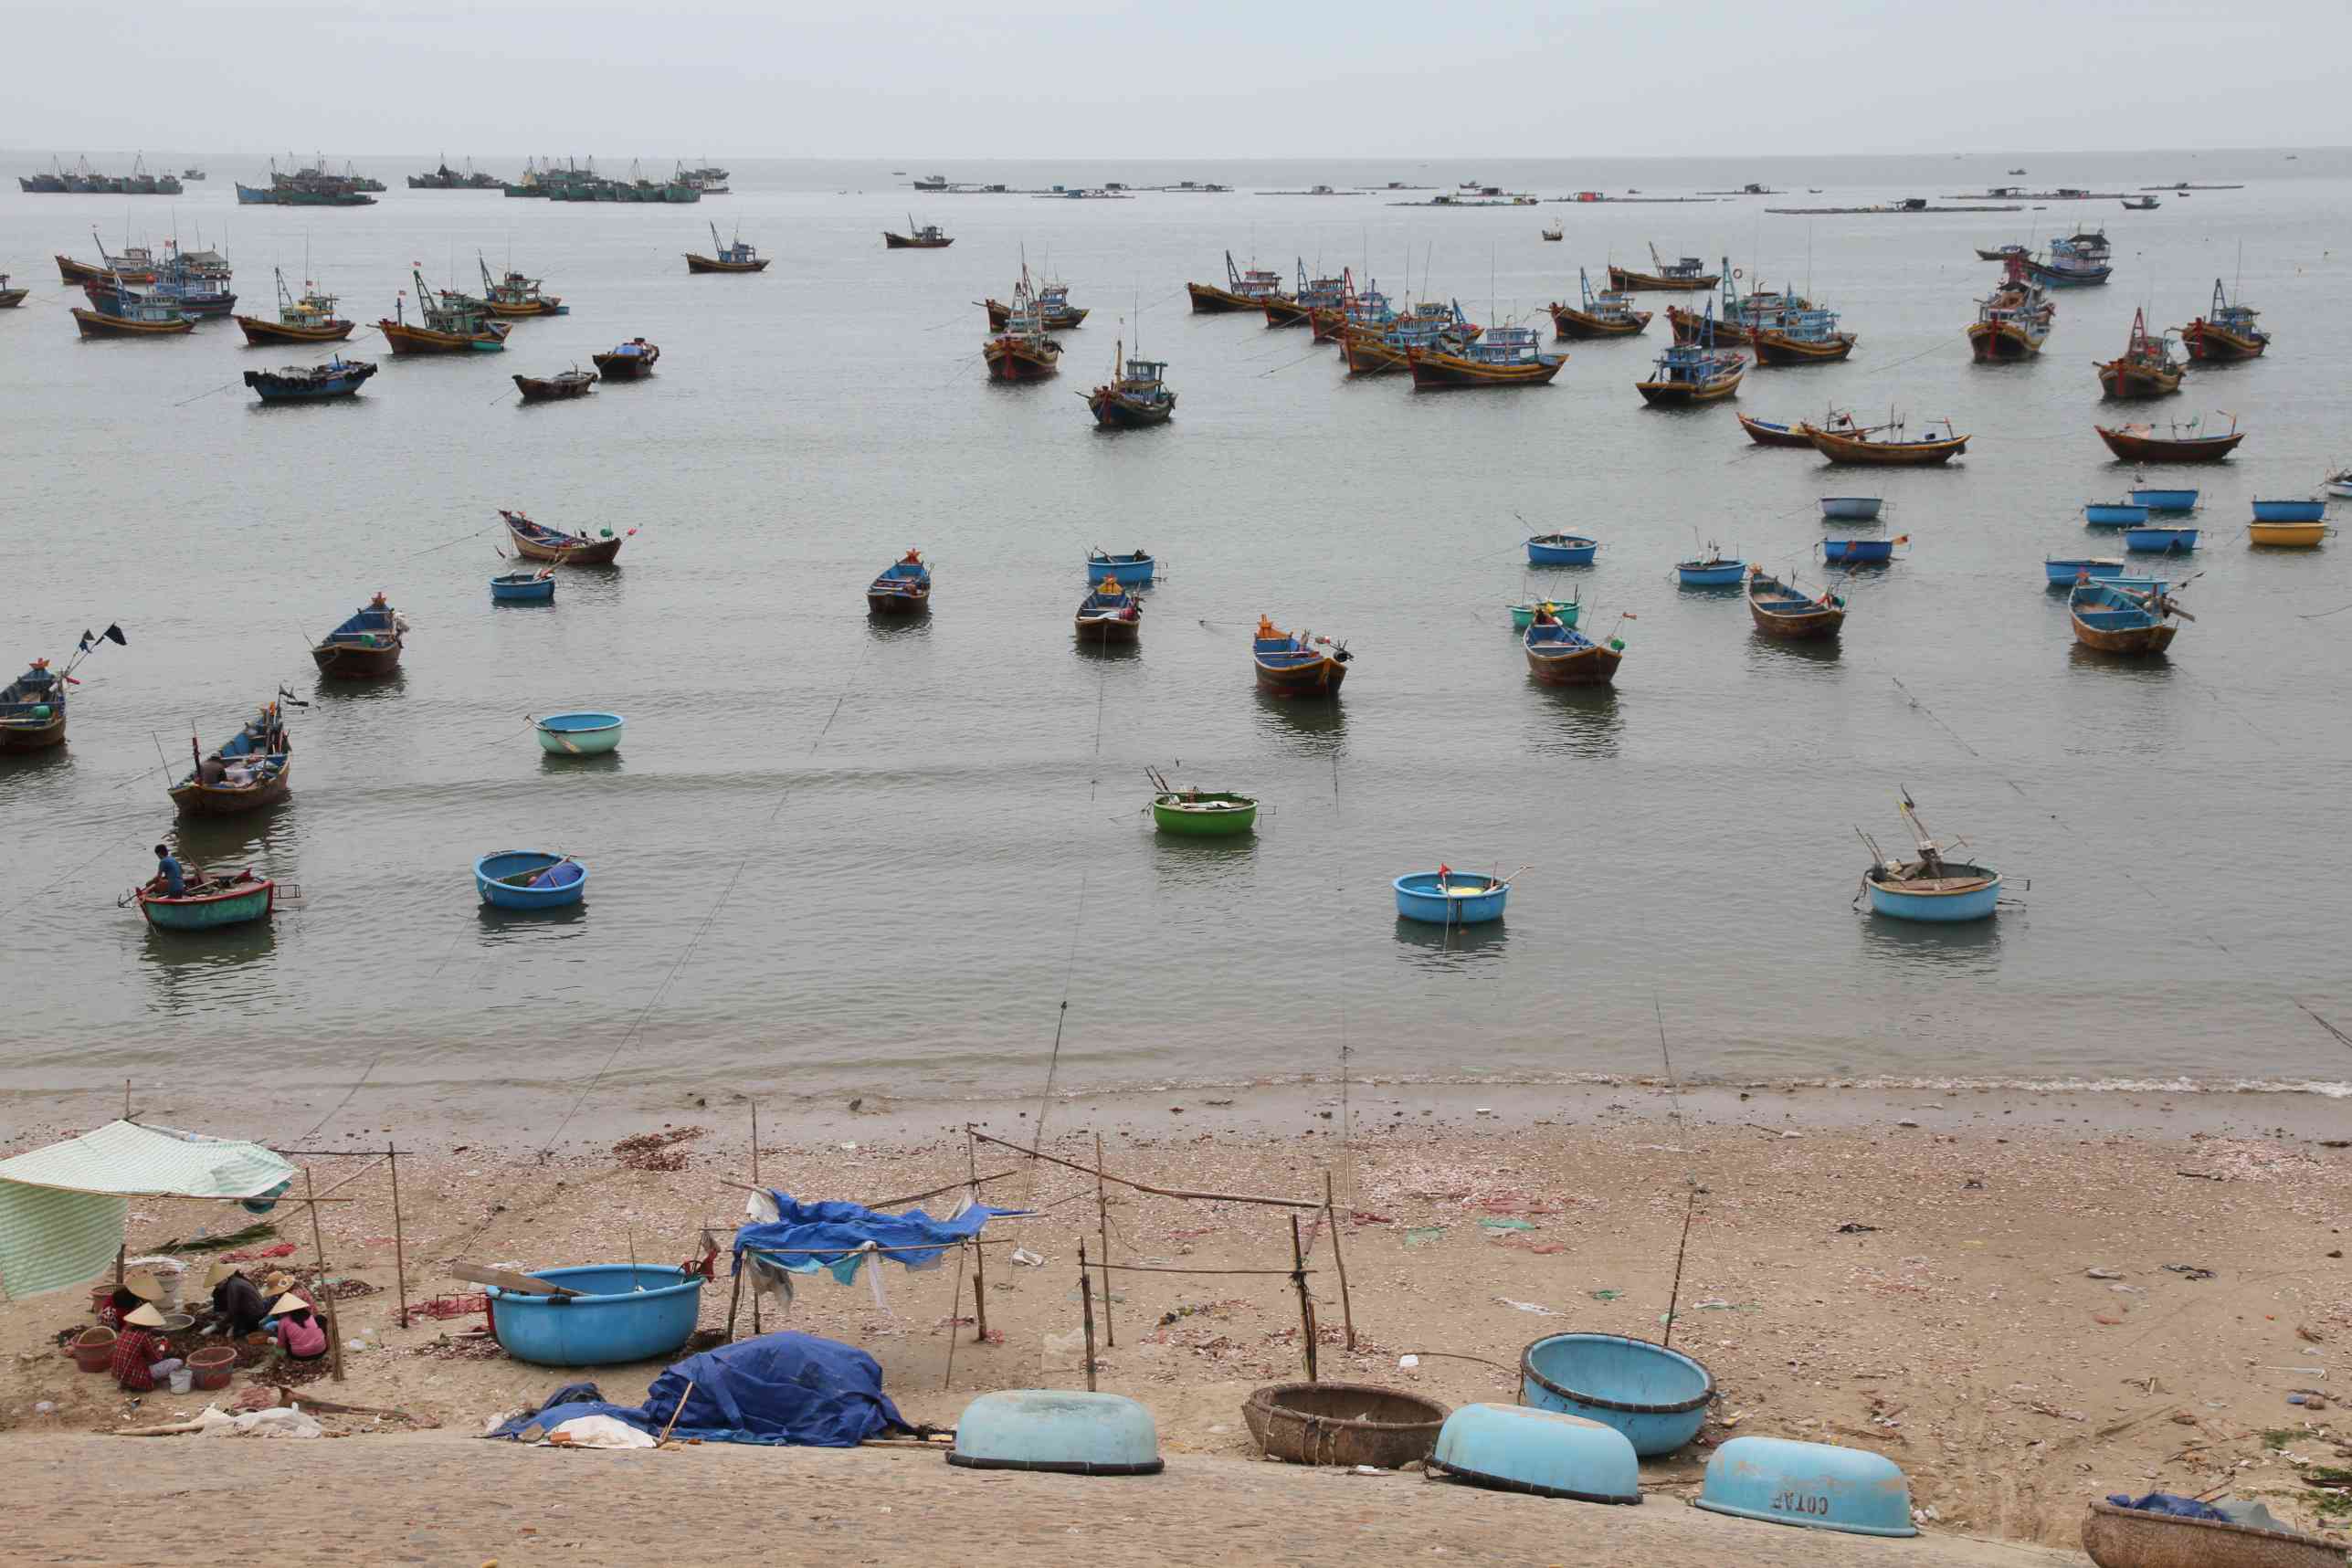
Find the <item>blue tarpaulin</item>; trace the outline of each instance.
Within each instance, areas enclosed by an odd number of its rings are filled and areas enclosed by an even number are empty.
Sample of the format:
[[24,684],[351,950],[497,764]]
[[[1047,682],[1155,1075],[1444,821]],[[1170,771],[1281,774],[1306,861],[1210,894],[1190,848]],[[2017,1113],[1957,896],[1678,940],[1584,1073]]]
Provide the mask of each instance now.
[[883,1433],[913,1431],[882,1391],[882,1371],[873,1357],[853,1347],[799,1332],[781,1331],[719,1347],[676,1362],[653,1382],[642,1407],[622,1407],[602,1401],[594,1384],[566,1384],[535,1413],[513,1418],[490,1435],[514,1438],[533,1423],[548,1431],[575,1416],[607,1415],[658,1436],[677,1413],[672,1437],[776,1446],[849,1447]]
[[934,1219],[920,1208],[894,1215],[847,1202],[801,1203],[778,1189],[770,1194],[780,1216],[774,1222],[752,1222],[739,1228],[734,1242],[735,1268],[740,1271],[745,1251],[758,1253],[796,1272],[812,1272],[818,1267],[829,1268],[841,1284],[852,1283],[861,1264],[870,1257],[886,1257],[912,1268],[935,1262],[948,1247],[976,1237],[990,1217],[1021,1212],[974,1205],[954,1217]]

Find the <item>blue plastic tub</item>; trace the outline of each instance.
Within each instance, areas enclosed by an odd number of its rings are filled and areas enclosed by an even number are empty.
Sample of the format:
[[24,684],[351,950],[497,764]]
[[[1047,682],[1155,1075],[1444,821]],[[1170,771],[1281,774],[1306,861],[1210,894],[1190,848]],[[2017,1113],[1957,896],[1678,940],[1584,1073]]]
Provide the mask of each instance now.
[[1525,542],[1529,563],[1535,565],[1589,565],[1594,563],[1598,544],[1592,537],[1569,534],[1531,536]]
[[1699,1433],[1714,1387],[1711,1373],[1694,1359],[1648,1342],[1613,1334],[1569,1332],[1535,1341],[1523,1352],[1521,1401],[1527,1405],[1583,1416],[1612,1426],[1628,1437],[1637,1454],[1646,1458],[1672,1453],[1689,1443]]
[[2130,491],[2130,499],[2134,503],[2146,507],[2151,512],[2183,512],[2192,510],[2197,507],[2200,491],[2193,489],[2184,489],[2141,488]]
[[[501,851],[483,856],[474,863],[474,877],[481,899],[497,907],[518,910],[542,910],[575,904],[581,901],[588,875],[582,863],[543,851]],[[550,886],[541,887],[513,884],[503,879],[528,872],[551,870]]]
[[1547,1497],[1603,1503],[1640,1504],[1639,1464],[1633,1447],[1621,1432],[1590,1419],[1555,1411],[1494,1404],[1472,1404],[1451,1412],[1441,1427],[1428,1464],[1448,1474],[1483,1486]]
[[1401,875],[1393,880],[1397,913],[1404,918],[1431,923],[1459,925],[1484,923],[1503,918],[1510,885],[1482,875],[1431,872]]
[[1679,583],[1684,586],[1727,586],[1741,584],[1747,573],[1747,563],[1744,561],[1695,559],[1676,563]]
[[2196,527],[2147,525],[2126,529],[2125,535],[2126,550],[2143,552],[2187,552],[2196,550],[2199,531]]
[[950,1466],[1097,1475],[1148,1475],[1163,1469],[1155,1421],[1148,1409],[1134,1399],[1108,1394],[1047,1390],[1014,1390],[986,1394],[970,1402],[956,1423],[956,1442],[946,1457]]
[[2125,503],[2087,503],[2083,509],[2086,524],[2092,526],[2127,526],[2146,523],[2153,508],[2146,504]]
[[1883,497],[1822,497],[1819,500],[1821,514],[1825,520],[1865,521],[1875,520],[1880,517],[1883,504]]
[[666,1266],[617,1264],[533,1270],[532,1276],[583,1293],[574,1298],[553,1298],[486,1288],[496,1340],[512,1357],[544,1366],[585,1366],[633,1363],[668,1356],[681,1348],[691,1335],[699,1316],[701,1279]]
[[2323,521],[2326,504],[2324,500],[2257,500],[2252,502],[2253,521],[2266,522],[2314,522]]
[[2087,574],[2094,578],[2115,578],[2125,574],[2125,563],[2121,558],[2108,557],[2088,558],[2045,558],[2045,571],[2048,583],[2058,584],[2073,584],[2080,574]]
[[1697,1507],[1709,1511],[1777,1523],[1884,1537],[1914,1536],[1907,1479],[1893,1462],[1866,1450],[1763,1436],[1742,1436],[1724,1442],[1709,1460]]
[[1147,586],[1154,582],[1156,560],[1148,553],[1139,552],[1127,555],[1090,554],[1086,564],[1090,583],[1099,582],[1105,576],[1113,577],[1125,587]]
[[494,603],[544,603],[554,601],[555,584],[552,572],[517,572],[495,576],[490,580],[490,595]]

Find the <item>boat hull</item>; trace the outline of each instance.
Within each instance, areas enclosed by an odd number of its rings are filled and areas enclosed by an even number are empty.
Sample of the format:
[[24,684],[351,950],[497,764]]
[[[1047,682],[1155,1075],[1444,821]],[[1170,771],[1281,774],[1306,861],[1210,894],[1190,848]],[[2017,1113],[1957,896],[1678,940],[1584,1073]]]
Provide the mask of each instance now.
[[1503,917],[1510,886],[1489,878],[1430,872],[1407,874],[1392,880],[1399,917],[1425,923],[1456,925],[1488,923]]
[[2186,553],[2195,551],[2199,531],[2193,528],[2144,527],[2127,527],[2124,536],[2127,551],[2145,553]]
[[1781,367],[1840,362],[1849,357],[1857,341],[1853,334],[1840,333],[1824,340],[1798,338],[1774,330],[1751,333],[1750,342],[1759,365]]
[[84,262],[59,254],[55,256],[62,281],[70,284],[95,282],[112,283],[118,277],[122,283],[133,285],[150,285],[156,281],[156,275],[153,268],[137,268],[121,271]]
[[1864,879],[1872,911],[1890,918],[1932,923],[1949,923],[1977,921],[1992,916],[1998,905],[2001,881],[1996,874],[1988,884],[1950,890],[1917,891],[1887,887],[1874,879]]
[[2073,634],[2080,644],[2104,653],[2129,656],[2146,656],[2165,653],[2179,628],[2170,624],[2127,627],[2103,627],[2086,624],[2078,614],[2072,614]]
[[1978,321],[1967,326],[1967,335],[1974,360],[1978,363],[2011,363],[2039,355],[2046,336],[2036,336],[2022,327],[2011,322],[1987,323]]
[[1749,580],[1747,601],[1756,630],[1766,636],[1788,641],[1817,641],[1839,637],[1846,612],[1840,604],[1779,598],[1769,604],[1761,596],[1767,592],[1787,593],[1786,585],[1767,577],[1753,576]]
[[2071,559],[2045,559],[2046,580],[2052,584],[2070,585],[2086,578],[2094,579],[2113,578],[2122,576],[2127,568],[2125,563],[2117,558],[2074,558]]
[[1598,541],[1587,540],[1570,544],[1553,544],[1541,542],[1531,539],[1526,543],[1527,559],[1531,565],[1589,565],[1594,563],[1598,548]]
[[592,376],[575,381],[530,378],[518,374],[512,377],[517,387],[522,402],[529,403],[564,400],[585,396],[594,390],[596,379]]
[[2260,357],[2268,349],[2268,337],[2254,338],[2220,328],[2200,318],[2181,331],[2182,342],[2191,360],[2219,363],[2237,362]]
[[1273,666],[1253,658],[1256,685],[1261,690],[1274,696],[1315,698],[1336,697],[1345,678],[1348,666],[1326,655],[1313,661]]
[[173,898],[141,892],[137,903],[148,924],[155,929],[186,931],[204,931],[268,919],[274,909],[276,884],[264,879],[256,882],[237,884],[213,892]]
[[168,791],[169,797],[183,815],[206,816],[240,815],[280,804],[290,797],[290,759],[285,761],[272,778],[260,784],[241,788],[186,782]]
[[1652,318],[1652,312],[1638,311],[1624,317],[1600,316],[1561,304],[1553,304],[1549,308],[1555,325],[1556,338],[1562,340],[1586,340],[1640,335]]
[[1058,375],[1059,352],[1049,345],[1042,348],[1031,344],[1003,340],[993,340],[984,346],[984,358],[989,377],[993,380],[1007,382],[1032,382]]
[[1759,446],[1811,449],[1813,444],[1802,426],[1793,427],[1740,414],[1735,416],[1751,440]]
[[2253,521],[2259,523],[2312,523],[2321,521],[2325,515],[2326,502],[2318,500],[2256,500],[2252,502]]
[[1309,324],[1314,309],[1293,299],[1281,299],[1264,301],[1263,311],[1267,325],[1273,328],[1290,327]]
[[125,337],[141,338],[186,334],[193,331],[194,321],[185,316],[172,321],[142,321],[105,315],[101,312],[76,307],[70,310],[82,336],[89,338]]
[[66,740],[68,713],[62,702],[52,704],[52,715],[46,720],[0,722],[0,752],[29,752],[50,749],[62,743]]
[[902,236],[885,230],[883,234],[886,249],[944,249],[953,245],[953,237],[928,238]]
[[519,555],[525,559],[571,565],[607,565],[614,562],[624,541],[622,536],[584,542],[575,545],[554,545],[529,537],[509,527],[510,538]]
[[1944,463],[1964,452],[1971,437],[1962,437],[1933,441],[1872,442],[1838,435],[1811,426],[1807,426],[1814,447],[1833,463],[1875,466],[1929,466]]
[[542,851],[503,851],[483,856],[475,862],[473,872],[479,894],[484,902],[499,908],[528,911],[564,907],[580,903],[587,882],[587,869],[576,860],[569,862],[580,874],[561,886],[543,889],[511,884],[500,879],[555,867],[564,858]]
[[534,734],[542,751],[551,755],[568,757],[610,753],[620,745],[626,722],[620,715],[597,712],[576,712],[551,715],[535,722]]
[[2318,521],[2257,521],[2249,525],[2249,542],[2259,546],[2306,548],[2320,545],[2332,531],[2326,523]]
[[356,324],[352,321],[337,320],[316,325],[301,325],[272,321],[236,315],[235,319],[249,343],[257,345],[286,342],[303,343],[342,341],[348,338]]
[[1679,406],[1703,405],[1723,400],[1735,395],[1745,374],[1745,365],[1740,370],[1708,382],[1648,381],[1637,383],[1637,388],[1647,404],[1655,406]]
[[1679,585],[1688,587],[1719,587],[1738,585],[1744,579],[1747,570],[1746,563],[1735,561],[1703,565],[1678,564],[1676,570]]
[[1714,289],[1720,281],[1720,275],[1699,275],[1685,277],[1666,277],[1631,270],[1610,265],[1608,269],[1610,289],[1617,292],[1647,291],[1697,292]]
[[2178,392],[2183,377],[2178,370],[2118,360],[2100,366],[2097,373],[2100,384],[2106,396],[2115,399],[2133,399],[2160,396]]
[[1099,390],[1087,397],[1088,405],[1098,426],[1114,428],[1135,428],[1165,424],[1171,419],[1175,404],[1174,395],[1163,400],[1146,403],[1119,396],[1105,390]]
[[1893,559],[1893,542],[1884,540],[1846,540],[1826,539],[1822,542],[1825,559],[1830,563],[1866,564],[1888,563]]
[[2238,430],[2218,437],[2162,438],[2094,426],[2094,430],[2117,458],[2129,462],[2211,462],[2226,459],[2249,433]]
[[689,272],[692,274],[747,274],[764,272],[771,263],[772,258],[762,258],[748,262],[728,262],[687,252],[685,258]]
[[2200,492],[2196,489],[2164,489],[2139,488],[2130,491],[2132,502],[2154,513],[2180,513],[2193,510],[2197,506]]
[[2113,527],[2125,527],[2145,524],[2152,509],[2144,504],[2102,503],[2087,503],[2083,509],[2086,526]]
[[1187,286],[1193,311],[1199,313],[1254,312],[1262,310],[1267,301],[1264,298],[1241,295],[1217,286],[1188,282]]
[[1679,344],[1690,344],[1711,333],[1713,342],[1719,346],[1733,347],[1750,346],[1755,335],[1746,321],[1733,319],[1714,319],[1703,312],[1670,306],[1667,314],[1674,340]]
[[1565,356],[1539,360],[1531,363],[1491,364],[1451,354],[1416,350],[1408,352],[1408,362],[1417,388],[1443,388],[1527,386],[1549,384],[1566,363]]
[[17,308],[30,292],[29,289],[0,289],[0,309]]
[[369,647],[348,643],[328,642],[314,646],[311,654],[322,676],[335,679],[374,679],[387,678],[396,672],[402,652],[402,643],[396,638],[385,646]]
[[644,354],[603,353],[592,355],[592,362],[602,379],[608,381],[636,381],[651,374],[659,356],[658,347]]
[[1081,613],[1074,617],[1074,634],[1078,641],[1088,644],[1106,646],[1127,646],[1140,642],[1141,618]]
[[376,326],[385,338],[390,353],[398,355],[502,352],[504,345],[503,336],[494,332],[469,334],[441,331],[393,320],[380,320]]
[[1351,331],[1343,331],[1341,338],[1343,356],[1348,374],[1352,375],[1379,374],[1406,368],[1409,362],[1408,351],[1387,342],[1376,336]]
[[1602,644],[1591,643],[1583,647],[1556,653],[1544,650],[1530,643],[1523,646],[1530,676],[1543,684],[1567,687],[1610,686],[1624,656]]
[[[1171,796],[1155,797],[1151,810],[1157,830],[1177,837],[1225,837],[1252,832],[1259,804],[1251,797],[1204,792],[1192,795],[1195,809],[1186,809]],[[1218,805],[1219,809],[1197,809],[1202,805]]]
[[912,616],[928,613],[929,588],[891,591],[870,590],[866,596],[870,614],[884,616]]

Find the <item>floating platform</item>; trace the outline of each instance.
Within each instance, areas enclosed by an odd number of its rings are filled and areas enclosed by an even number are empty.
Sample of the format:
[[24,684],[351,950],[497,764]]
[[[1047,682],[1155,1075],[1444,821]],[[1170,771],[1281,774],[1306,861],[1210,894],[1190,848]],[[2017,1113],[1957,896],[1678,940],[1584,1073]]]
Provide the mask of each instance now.
[[1905,216],[1936,214],[2004,213],[2024,210],[2022,205],[1939,205],[1896,204],[1843,207],[1767,208],[1768,214],[1786,216]]

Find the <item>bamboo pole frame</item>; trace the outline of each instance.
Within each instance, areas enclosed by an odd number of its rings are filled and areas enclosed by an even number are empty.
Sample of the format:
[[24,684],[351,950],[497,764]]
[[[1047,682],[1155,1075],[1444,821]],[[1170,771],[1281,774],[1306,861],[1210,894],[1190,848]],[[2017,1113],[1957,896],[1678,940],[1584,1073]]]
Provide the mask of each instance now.
[[1297,1215],[1290,1215],[1294,1264],[1292,1275],[1296,1287],[1302,1317],[1306,1379],[1309,1383],[1317,1382],[1317,1348],[1312,1302],[1306,1281],[1307,1277]]
[[1082,1237],[1079,1245],[1079,1262],[1085,1356],[1085,1373],[1088,1392],[1097,1392],[1095,1334],[1092,1273],[1089,1268],[1085,1243]]
[[331,1373],[333,1380],[339,1384],[344,1381],[339,1325],[333,1305],[333,1296],[325,1280],[327,1261],[315,1197],[311,1195],[314,1189],[314,1181],[307,1166],[303,1172],[306,1189],[305,1202],[309,1203],[319,1270],[318,1306],[325,1323]]
[[979,1141],[1012,1150],[1025,1157],[1040,1160],[1150,1194],[1196,1201],[1230,1202],[1308,1210],[1321,1209],[1324,1200],[1192,1191],[1155,1186],[1035,1151],[980,1132],[967,1126],[967,1134]]
[[1100,1281],[1102,1303],[1102,1317],[1106,1344],[1113,1349],[1116,1344],[1110,1277],[1110,1247],[1108,1235],[1106,1186],[1100,1169],[1103,1163],[1102,1139],[1098,1131],[1093,1134],[1097,1166],[1096,1189],[1101,1250],[1098,1257],[1103,1271]]
[[1352,1353],[1356,1346],[1352,1317],[1352,1307],[1338,1223],[1333,1203],[1333,1176],[1327,1167],[1324,1173],[1325,1189],[1324,1217],[1331,1229],[1334,1267],[1336,1271],[1343,1311],[1345,1348]]

